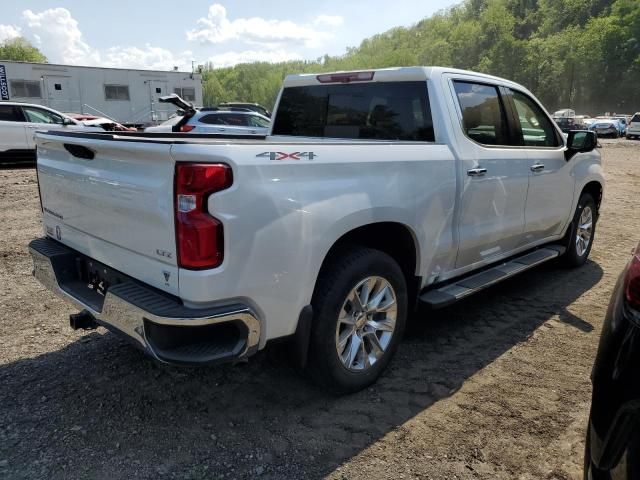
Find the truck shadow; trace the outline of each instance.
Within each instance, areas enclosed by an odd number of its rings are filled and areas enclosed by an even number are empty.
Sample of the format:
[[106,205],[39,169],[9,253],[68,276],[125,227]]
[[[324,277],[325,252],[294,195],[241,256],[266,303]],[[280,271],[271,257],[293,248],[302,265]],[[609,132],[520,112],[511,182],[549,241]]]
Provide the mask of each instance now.
[[526,340],[543,323],[554,317],[587,334],[594,326],[566,310],[568,306],[602,279],[603,270],[591,261],[578,271],[563,270],[554,265],[544,266],[491,289],[467,301],[437,313],[418,312],[394,361],[379,382],[363,392],[340,398],[327,395],[296,374],[285,361],[281,345],[268,348],[245,364],[192,369],[173,368],[156,364],[110,333],[91,333],[56,352],[0,366],[0,460],[0,476],[35,478],[219,478],[223,477],[240,478],[262,475],[267,478],[322,478],[380,438],[459,389],[466,380],[515,345]]

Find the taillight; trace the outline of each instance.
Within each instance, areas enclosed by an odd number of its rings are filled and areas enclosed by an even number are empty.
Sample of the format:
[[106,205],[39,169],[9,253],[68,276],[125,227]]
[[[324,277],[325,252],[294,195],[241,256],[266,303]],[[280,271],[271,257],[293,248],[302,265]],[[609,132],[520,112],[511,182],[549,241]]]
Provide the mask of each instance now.
[[634,252],[625,279],[625,296],[629,305],[635,309],[640,310],[640,246],[639,244]]
[[214,268],[222,264],[224,253],[223,224],[208,213],[207,206],[208,197],[212,194],[230,187],[233,181],[231,168],[224,164],[207,164],[177,163],[175,177],[175,208],[177,255],[179,267],[189,269],[205,269]]
[[186,133],[189,132],[195,128],[195,126],[194,125],[190,125],[186,124],[181,126],[180,127],[180,132]]
[[343,73],[327,74],[317,75],[317,80],[321,83],[347,83],[361,81],[369,81],[373,80],[375,72],[371,71],[366,71],[364,72],[347,72]]

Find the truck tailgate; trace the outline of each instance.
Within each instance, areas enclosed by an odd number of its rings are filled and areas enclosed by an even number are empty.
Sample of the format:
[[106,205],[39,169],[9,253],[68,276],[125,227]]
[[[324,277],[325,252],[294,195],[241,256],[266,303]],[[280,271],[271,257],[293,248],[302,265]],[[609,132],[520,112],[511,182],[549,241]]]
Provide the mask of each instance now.
[[[43,211],[43,221],[47,235],[76,250],[115,269],[168,292],[178,295],[178,272],[176,258],[173,195],[174,161],[171,155],[171,144],[130,141],[111,141],[79,136],[68,137],[38,133],[37,138],[38,157],[37,168]],[[92,152],[94,158],[83,158]]]

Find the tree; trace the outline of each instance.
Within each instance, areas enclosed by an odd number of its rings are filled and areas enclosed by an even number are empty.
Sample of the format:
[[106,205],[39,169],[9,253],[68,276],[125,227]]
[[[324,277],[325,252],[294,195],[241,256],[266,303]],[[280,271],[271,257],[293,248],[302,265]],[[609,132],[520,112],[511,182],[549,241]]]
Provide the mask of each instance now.
[[272,107],[285,76],[294,73],[319,73],[338,70],[355,70],[418,64],[447,66],[485,72],[517,81],[532,91],[550,111],[570,107],[583,113],[597,114],[609,111],[632,113],[640,110],[640,96],[636,94],[640,81],[640,0],[466,0],[461,3],[421,20],[413,26],[395,28],[363,40],[359,46],[348,48],[342,56],[325,55],[314,61],[293,61],[276,64],[256,63],[214,70],[210,66],[205,74],[205,96],[208,102],[217,103],[226,100],[254,101]]
[[24,38],[19,37],[3,42],[5,43],[0,44],[0,60],[21,61],[25,62],[46,63],[47,59],[41,52]]

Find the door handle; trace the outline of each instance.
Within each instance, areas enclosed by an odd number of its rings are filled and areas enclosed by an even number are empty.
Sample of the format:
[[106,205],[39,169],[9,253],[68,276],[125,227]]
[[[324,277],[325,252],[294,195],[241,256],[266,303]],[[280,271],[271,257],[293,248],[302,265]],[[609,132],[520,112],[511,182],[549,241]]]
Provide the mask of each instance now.
[[482,167],[478,167],[470,169],[467,171],[467,175],[473,177],[479,177],[483,176],[487,173],[487,169]]
[[543,171],[545,167],[544,164],[535,164],[531,166],[530,169],[533,172],[538,172]]

